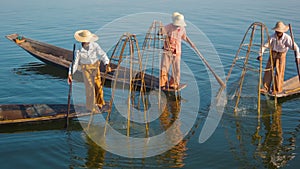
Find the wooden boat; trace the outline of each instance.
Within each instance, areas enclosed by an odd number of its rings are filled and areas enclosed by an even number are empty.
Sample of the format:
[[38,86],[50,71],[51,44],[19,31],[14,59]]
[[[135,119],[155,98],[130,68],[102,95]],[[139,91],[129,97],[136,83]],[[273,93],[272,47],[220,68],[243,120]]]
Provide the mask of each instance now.
[[283,91],[280,93],[275,94],[271,93],[261,93],[263,94],[270,98],[274,99],[276,95],[277,98],[286,98],[300,94],[300,84],[298,76],[299,75],[295,76],[285,81],[284,80]]
[[[13,104],[9,104],[7,105],[0,105],[0,125],[12,124],[25,123],[35,122],[52,121],[63,119],[67,118],[66,117],[68,105],[66,104]],[[87,112],[85,109],[85,105],[71,105],[71,107],[69,117],[70,119],[75,118],[86,116],[88,116],[92,113]],[[106,104],[98,113],[104,112],[108,110],[108,104]]]
[[[45,63],[54,65],[63,69],[67,73],[69,67],[72,61],[73,52],[72,51],[49,44],[35,40],[22,36],[21,41],[18,34],[11,34],[6,36],[6,38],[12,41],[33,56]],[[128,85],[130,82],[129,77],[127,72],[129,72],[129,68],[119,66],[115,64],[111,63],[110,64],[112,71],[108,73],[105,73],[105,66],[101,63],[100,67],[101,73],[101,77],[105,77],[105,82],[111,82],[114,78],[114,74],[117,69],[118,71],[118,79],[116,79],[116,82],[125,83]],[[147,89],[151,89],[158,88],[159,80],[158,78],[147,74],[144,74],[145,85]],[[135,85],[140,85],[140,80],[134,80]],[[137,73],[137,76],[142,75],[139,73]],[[133,77],[136,79],[139,79],[139,77]]]
[[67,70],[69,66],[72,61],[72,51],[61,48],[48,44],[36,41],[22,36],[22,41],[18,40],[19,35],[17,34],[10,34],[12,35],[7,35],[6,38],[14,42],[20,47],[26,51],[33,56],[42,61],[49,64],[53,64],[56,66],[58,66]]

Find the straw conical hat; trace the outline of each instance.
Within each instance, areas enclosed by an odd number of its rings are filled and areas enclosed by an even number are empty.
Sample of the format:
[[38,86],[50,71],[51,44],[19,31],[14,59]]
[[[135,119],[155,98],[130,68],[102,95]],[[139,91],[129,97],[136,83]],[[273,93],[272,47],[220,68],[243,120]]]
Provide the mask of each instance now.
[[288,31],[289,27],[290,26],[285,25],[282,21],[278,21],[273,29],[274,30],[278,32],[284,32]]
[[78,30],[80,31],[76,31],[74,35],[74,37],[77,41],[82,42],[93,42],[98,40],[99,39],[97,35],[93,34],[88,30]]

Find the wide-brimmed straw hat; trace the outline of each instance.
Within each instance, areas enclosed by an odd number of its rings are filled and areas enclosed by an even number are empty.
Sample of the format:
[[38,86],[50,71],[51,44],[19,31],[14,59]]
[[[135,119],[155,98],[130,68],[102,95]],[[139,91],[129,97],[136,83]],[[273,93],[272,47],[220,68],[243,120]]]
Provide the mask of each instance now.
[[278,21],[275,26],[276,27],[272,28],[274,30],[278,32],[284,32],[288,31],[289,27],[290,26],[285,25],[282,21]]
[[93,42],[98,40],[99,39],[97,35],[93,34],[88,30],[79,30],[75,32],[74,37],[77,41],[82,42]]
[[186,26],[186,24],[184,20],[184,16],[181,14],[177,15],[176,15],[173,20],[173,25],[177,26],[181,26],[182,27]]

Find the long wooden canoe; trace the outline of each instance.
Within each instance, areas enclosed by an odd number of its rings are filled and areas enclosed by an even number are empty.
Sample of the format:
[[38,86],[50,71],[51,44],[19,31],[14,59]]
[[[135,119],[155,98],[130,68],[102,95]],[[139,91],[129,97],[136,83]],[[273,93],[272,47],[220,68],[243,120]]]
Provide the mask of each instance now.
[[[62,119],[66,118],[67,110],[68,107],[67,104],[9,104],[5,105],[0,105],[0,125],[10,124],[25,123],[34,122],[53,121]],[[69,117],[70,119],[79,117],[88,116],[92,113],[86,111],[85,109],[85,105],[71,105],[71,107]],[[98,113],[104,112],[108,110],[108,104],[106,104],[100,111],[100,108]]]
[[[35,40],[22,36],[22,40],[20,43],[18,39],[19,35],[15,33],[16,34],[10,34],[5,37],[10,40],[33,56],[45,63],[54,65],[64,69],[66,72],[66,76],[69,67],[72,61],[72,57],[73,53],[72,51],[49,44]],[[101,77],[104,77],[108,81],[116,80],[116,82],[124,83],[129,84],[130,82],[128,72],[129,72],[129,68],[119,66],[110,62],[111,67],[113,71],[107,74],[105,72],[105,67],[102,62],[100,65]],[[144,75],[145,84],[147,89],[151,89],[158,88],[159,80],[158,78],[147,74]],[[118,79],[114,79],[114,74],[117,69],[118,71]],[[135,81],[136,85],[140,85],[139,81]],[[134,78],[139,79],[138,76]],[[137,76],[139,75],[141,74],[137,74]]]

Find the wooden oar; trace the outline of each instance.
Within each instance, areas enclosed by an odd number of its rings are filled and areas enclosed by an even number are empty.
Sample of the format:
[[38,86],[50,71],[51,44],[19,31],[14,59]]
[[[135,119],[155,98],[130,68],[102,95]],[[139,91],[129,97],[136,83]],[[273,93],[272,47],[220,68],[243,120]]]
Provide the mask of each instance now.
[[206,60],[200,52],[196,47],[193,47],[193,48],[205,64],[212,73],[218,82],[221,86],[221,87],[225,87],[226,85],[225,84],[219,76],[215,73]]
[[[65,128],[67,129],[69,125],[69,120],[70,108],[71,104],[70,106],[71,99],[72,87],[72,82],[71,80],[69,85],[68,100],[68,106],[66,118],[66,124]],[[71,76],[73,73],[73,65],[75,58],[75,53],[76,45],[74,42],[73,49],[73,53],[71,67]]]
[[289,28],[292,41],[292,45],[294,52],[295,59],[296,65],[298,75],[299,83],[300,81],[300,77],[299,66],[297,60],[297,51],[295,49],[294,42],[294,38],[292,30],[292,28],[291,24],[289,24]]

